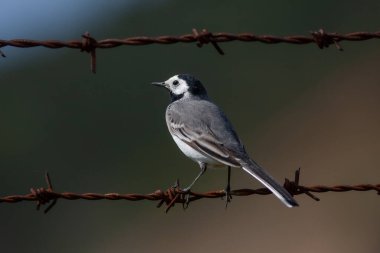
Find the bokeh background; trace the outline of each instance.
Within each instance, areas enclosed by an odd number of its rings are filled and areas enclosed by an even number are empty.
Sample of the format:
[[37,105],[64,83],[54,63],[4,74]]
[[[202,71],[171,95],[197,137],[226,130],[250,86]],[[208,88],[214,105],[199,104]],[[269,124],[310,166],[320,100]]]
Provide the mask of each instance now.
[[[157,189],[166,189],[178,178],[187,185],[198,172],[198,166],[181,154],[168,134],[164,120],[164,112],[169,100],[167,92],[150,86],[150,81],[162,81],[177,73],[192,73],[204,82],[211,97],[225,110],[253,158],[265,167],[282,183],[285,176],[291,178],[298,167],[302,168],[301,183],[305,185],[379,183],[380,117],[380,49],[378,40],[357,43],[343,42],[344,53],[332,47],[320,51],[316,45],[267,45],[256,43],[230,43],[220,44],[227,54],[221,57],[209,44],[200,49],[193,44],[157,45],[98,50],[98,74],[89,72],[89,55],[72,49],[53,50],[41,48],[28,49],[2,48],[7,57],[0,60],[0,195],[23,194],[31,187],[44,186],[43,174],[49,170],[56,191],[91,192],[149,193]],[[272,196],[235,197],[226,211],[222,200],[203,200],[192,203],[185,212],[178,205],[167,214],[153,202],[95,201],[60,201],[50,213],[36,212],[34,203],[0,204],[0,243],[2,252],[248,252],[366,252],[375,253],[380,251],[380,198],[375,192],[318,194],[322,201],[316,202],[306,196],[297,196],[300,208],[288,209]],[[97,39],[135,36],[178,35],[190,32],[193,27],[218,32],[249,32],[280,35],[303,34],[322,28],[332,32],[377,31],[380,27],[380,1],[146,1],[110,1],[90,0],[68,3],[64,1],[20,1],[2,0],[0,26],[1,39],[23,38],[68,40],[77,39],[87,30]],[[212,170],[205,174],[193,190],[199,191],[220,189],[225,186],[226,170]],[[261,187],[258,183],[239,170],[233,170],[232,188]]]

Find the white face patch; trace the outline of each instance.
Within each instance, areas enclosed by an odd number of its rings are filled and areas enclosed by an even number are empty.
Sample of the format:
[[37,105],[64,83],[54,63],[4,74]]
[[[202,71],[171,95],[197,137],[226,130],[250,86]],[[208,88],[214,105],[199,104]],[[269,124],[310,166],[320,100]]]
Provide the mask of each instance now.
[[176,75],[172,77],[165,81],[165,83],[170,91],[175,94],[178,95],[184,94],[188,91],[189,87],[185,80],[178,78],[178,75]]

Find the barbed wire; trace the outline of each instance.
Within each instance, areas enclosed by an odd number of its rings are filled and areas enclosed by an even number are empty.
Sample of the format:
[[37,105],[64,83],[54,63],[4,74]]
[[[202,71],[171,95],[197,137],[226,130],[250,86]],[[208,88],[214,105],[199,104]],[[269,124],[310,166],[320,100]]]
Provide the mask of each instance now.
[[[36,47],[40,46],[53,49],[66,48],[80,49],[80,51],[90,53],[91,57],[91,72],[96,73],[96,48],[104,49],[122,46],[137,46],[155,44],[163,44],[165,45],[179,43],[195,43],[199,47],[211,43],[220,55],[226,54],[217,43],[237,41],[244,42],[259,42],[267,44],[289,43],[298,45],[314,43],[321,49],[326,48],[333,44],[338,50],[342,51],[343,49],[339,43],[342,41],[361,41],[380,38],[380,31],[374,32],[354,32],[343,34],[325,32],[322,28],[317,31],[312,31],[309,36],[299,35],[284,36],[264,35],[258,35],[251,33],[243,33],[235,34],[222,32],[216,33],[212,33],[205,29],[199,31],[194,28],[191,34],[186,34],[178,36],[160,36],[154,37],[140,36],[121,39],[109,39],[97,40],[90,36],[89,32],[84,33],[81,40],[60,41],[58,40],[41,40],[19,39],[4,40],[0,38],[0,48],[7,46],[26,48]],[[5,57],[4,53],[0,51],[0,56]]]
[[[23,195],[13,195],[0,197],[0,203],[17,203],[23,201],[37,201],[37,211],[42,205],[49,204],[44,211],[46,213],[56,204],[58,199],[75,200],[118,200],[139,201],[144,200],[159,201],[157,208],[166,203],[166,213],[177,203],[181,203],[185,209],[190,202],[205,198],[224,198],[226,194],[225,190],[220,190],[198,193],[191,191],[187,193],[180,189],[178,179],[175,185],[164,191],[160,190],[147,194],[139,194],[133,193],[129,194],[109,193],[102,194],[98,193],[84,193],[62,192],[54,192],[51,180],[47,172],[45,177],[47,188],[31,188],[30,193]],[[285,179],[284,188],[293,195],[298,195],[305,194],[318,202],[320,199],[311,193],[337,192],[360,191],[376,191],[380,196],[380,184],[372,185],[374,184],[345,185],[325,186],[321,185],[309,186],[303,186],[299,184],[300,173],[300,169],[296,170],[294,180]],[[272,192],[266,188],[260,188],[256,189],[241,189],[233,190],[229,193],[232,196],[269,195]]]

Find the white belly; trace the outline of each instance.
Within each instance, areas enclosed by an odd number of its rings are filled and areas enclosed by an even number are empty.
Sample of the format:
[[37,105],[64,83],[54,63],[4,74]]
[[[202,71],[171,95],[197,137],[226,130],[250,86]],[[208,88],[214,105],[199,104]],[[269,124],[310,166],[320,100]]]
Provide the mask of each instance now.
[[172,137],[181,151],[188,157],[193,160],[197,162],[201,162],[205,163],[209,165],[223,165],[223,164],[209,157],[207,157],[194,149],[181,140],[177,137],[173,135]]

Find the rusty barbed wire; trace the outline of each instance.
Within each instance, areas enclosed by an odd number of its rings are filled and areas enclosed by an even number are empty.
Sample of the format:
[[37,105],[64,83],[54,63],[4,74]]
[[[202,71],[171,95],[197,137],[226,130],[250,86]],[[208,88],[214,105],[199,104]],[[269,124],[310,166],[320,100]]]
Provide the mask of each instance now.
[[[53,191],[52,183],[48,174],[46,172],[45,179],[48,187],[35,189],[31,187],[31,193],[23,195],[15,195],[0,197],[0,203],[15,203],[23,201],[37,201],[37,211],[43,205],[50,203],[44,212],[47,213],[56,203],[58,199],[75,200],[118,200],[139,201],[143,200],[160,201],[157,207],[160,207],[166,203],[166,213],[177,203],[181,203],[185,209],[190,202],[205,198],[224,198],[226,194],[225,190],[218,190],[201,193],[193,192],[185,193],[180,189],[178,179],[176,185],[164,191],[160,190],[147,194],[139,194],[133,193],[129,194],[109,193],[102,194],[98,193],[84,193],[62,192],[57,192]],[[376,191],[380,196],[380,184],[372,185],[374,184],[345,185],[325,186],[321,185],[311,186],[305,186],[299,185],[300,169],[295,171],[295,177],[293,181],[285,179],[284,187],[293,195],[298,195],[305,194],[318,202],[320,199],[311,193],[337,192],[360,191]],[[231,196],[269,195],[272,192],[266,188],[260,188],[256,189],[243,189],[233,190],[230,192]],[[184,195],[189,194],[188,198]]]
[[[136,46],[156,44],[166,44],[164,45],[179,43],[195,43],[199,47],[211,43],[220,55],[225,54],[218,44],[220,43],[236,41],[245,42],[259,42],[267,44],[273,44],[286,43],[300,45],[314,43],[321,49],[326,48],[333,44],[339,51],[343,50],[339,43],[342,41],[361,41],[380,38],[380,31],[374,32],[354,32],[343,34],[325,32],[322,28],[317,31],[312,31],[309,36],[299,35],[284,36],[264,35],[258,35],[251,33],[243,33],[235,34],[223,32],[216,33],[212,33],[205,29],[199,31],[194,28],[191,34],[186,34],[178,36],[160,36],[154,37],[140,36],[121,39],[109,39],[97,40],[90,36],[88,32],[84,33],[81,40],[60,41],[58,40],[42,40],[16,39],[6,40],[0,39],[0,48],[8,46],[23,48],[39,47],[38,46],[54,49],[65,48],[81,49],[79,51],[90,53],[91,57],[91,69],[94,74],[96,71],[96,48],[104,49],[122,46]],[[5,57],[4,53],[0,51],[0,56]]]

